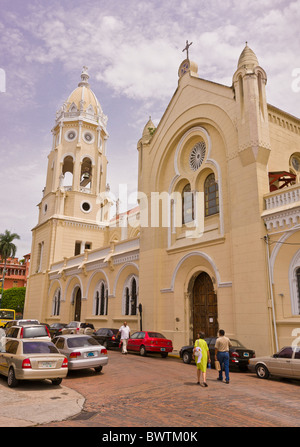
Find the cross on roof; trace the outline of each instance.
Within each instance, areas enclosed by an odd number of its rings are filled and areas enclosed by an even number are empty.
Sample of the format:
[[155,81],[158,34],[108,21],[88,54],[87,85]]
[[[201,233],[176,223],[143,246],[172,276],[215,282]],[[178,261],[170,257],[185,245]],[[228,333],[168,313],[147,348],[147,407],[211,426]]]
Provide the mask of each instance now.
[[187,59],[189,59],[188,51],[190,46],[191,46],[193,42],[189,43],[188,44],[188,39],[186,42],[186,46],[182,51],[182,52],[186,51],[187,53]]

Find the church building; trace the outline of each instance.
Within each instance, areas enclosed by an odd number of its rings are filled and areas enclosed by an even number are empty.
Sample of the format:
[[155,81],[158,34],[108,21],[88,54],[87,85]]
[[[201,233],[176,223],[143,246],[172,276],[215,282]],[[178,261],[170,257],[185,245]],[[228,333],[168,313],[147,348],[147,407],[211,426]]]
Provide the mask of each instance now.
[[199,77],[197,64],[187,57],[178,69],[178,85],[157,127],[149,119],[137,144],[138,168],[138,208],[110,217],[110,201],[106,179],[108,150],[107,118],[89,84],[89,76],[84,66],[79,84],[57,113],[53,130],[53,145],[48,157],[46,184],[39,207],[38,223],[32,231],[31,265],[25,304],[25,315],[48,323],[78,321],[93,323],[96,328],[107,327],[118,328],[125,319],[132,331],[141,329],[159,331],[172,340],[175,350],[194,341],[197,331],[202,330],[208,336],[215,336],[221,327],[229,337],[236,338],[259,355],[273,353],[283,346],[296,342],[300,332],[300,120],[268,103],[266,97],[267,75],[247,43],[233,71],[232,86],[225,86]]

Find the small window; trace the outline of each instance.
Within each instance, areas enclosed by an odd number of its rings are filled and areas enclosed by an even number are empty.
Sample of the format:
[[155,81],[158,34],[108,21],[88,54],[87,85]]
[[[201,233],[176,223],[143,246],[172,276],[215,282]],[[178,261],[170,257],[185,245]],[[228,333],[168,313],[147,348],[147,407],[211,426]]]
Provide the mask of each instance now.
[[81,241],[77,241],[75,242],[75,246],[74,255],[76,256],[80,254],[81,252]]
[[15,354],[17,353],[18,346],[18,342],[16,341],[11,341],[6,344],[6,353]]
[[284,348],[279,352],[277,356],[280,358],[292,358],[293,351],[292,347],[288,347]]

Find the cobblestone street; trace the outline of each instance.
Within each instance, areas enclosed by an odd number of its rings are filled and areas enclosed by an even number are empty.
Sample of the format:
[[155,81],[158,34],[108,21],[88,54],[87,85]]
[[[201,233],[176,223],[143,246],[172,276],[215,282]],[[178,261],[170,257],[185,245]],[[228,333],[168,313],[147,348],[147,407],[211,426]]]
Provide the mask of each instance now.
[[209,387],[205,388],[196,384],[196,365],[187,365],[177,358],[164,359],[153,356],[141,357],[135,354],[123,356],[120,352],[109,350],[109,363],[98,376],[93,370],[70,372],[63,384],[82,394],[86,399],[83,412],[70,419],[62,422],[43,425],[50,427],[175,427],[300,427],[300,382],[276,379],[264,380],[258,379],[254,373],[231,372],[230,385],[217,381],[217,371],[208,369],[207,382]]

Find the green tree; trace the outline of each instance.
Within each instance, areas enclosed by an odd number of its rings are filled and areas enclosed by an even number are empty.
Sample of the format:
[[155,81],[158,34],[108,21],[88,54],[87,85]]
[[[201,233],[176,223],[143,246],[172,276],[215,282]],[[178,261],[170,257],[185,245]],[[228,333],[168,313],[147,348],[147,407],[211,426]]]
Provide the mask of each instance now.
[[3,308],[9,309],[13,309],[18,313],[23,313],[25,299],[26,287],[14,287],[9,289],[8,289],[3,292],[2,307]]
[[19,235],[15,233],[11,233],[10,231],[6,230],[5,229],[5,233],[0,234],[0,256],[4,261],[4,265],[2,281],[1,295],[0,302],[0,309],[1,307],[1,301],[3,293],[4,284],[6,269],[7,259],[10,257],[14,257],[16,253],[17,248],[15,244],[12,242],[16,239],[20,239]]

